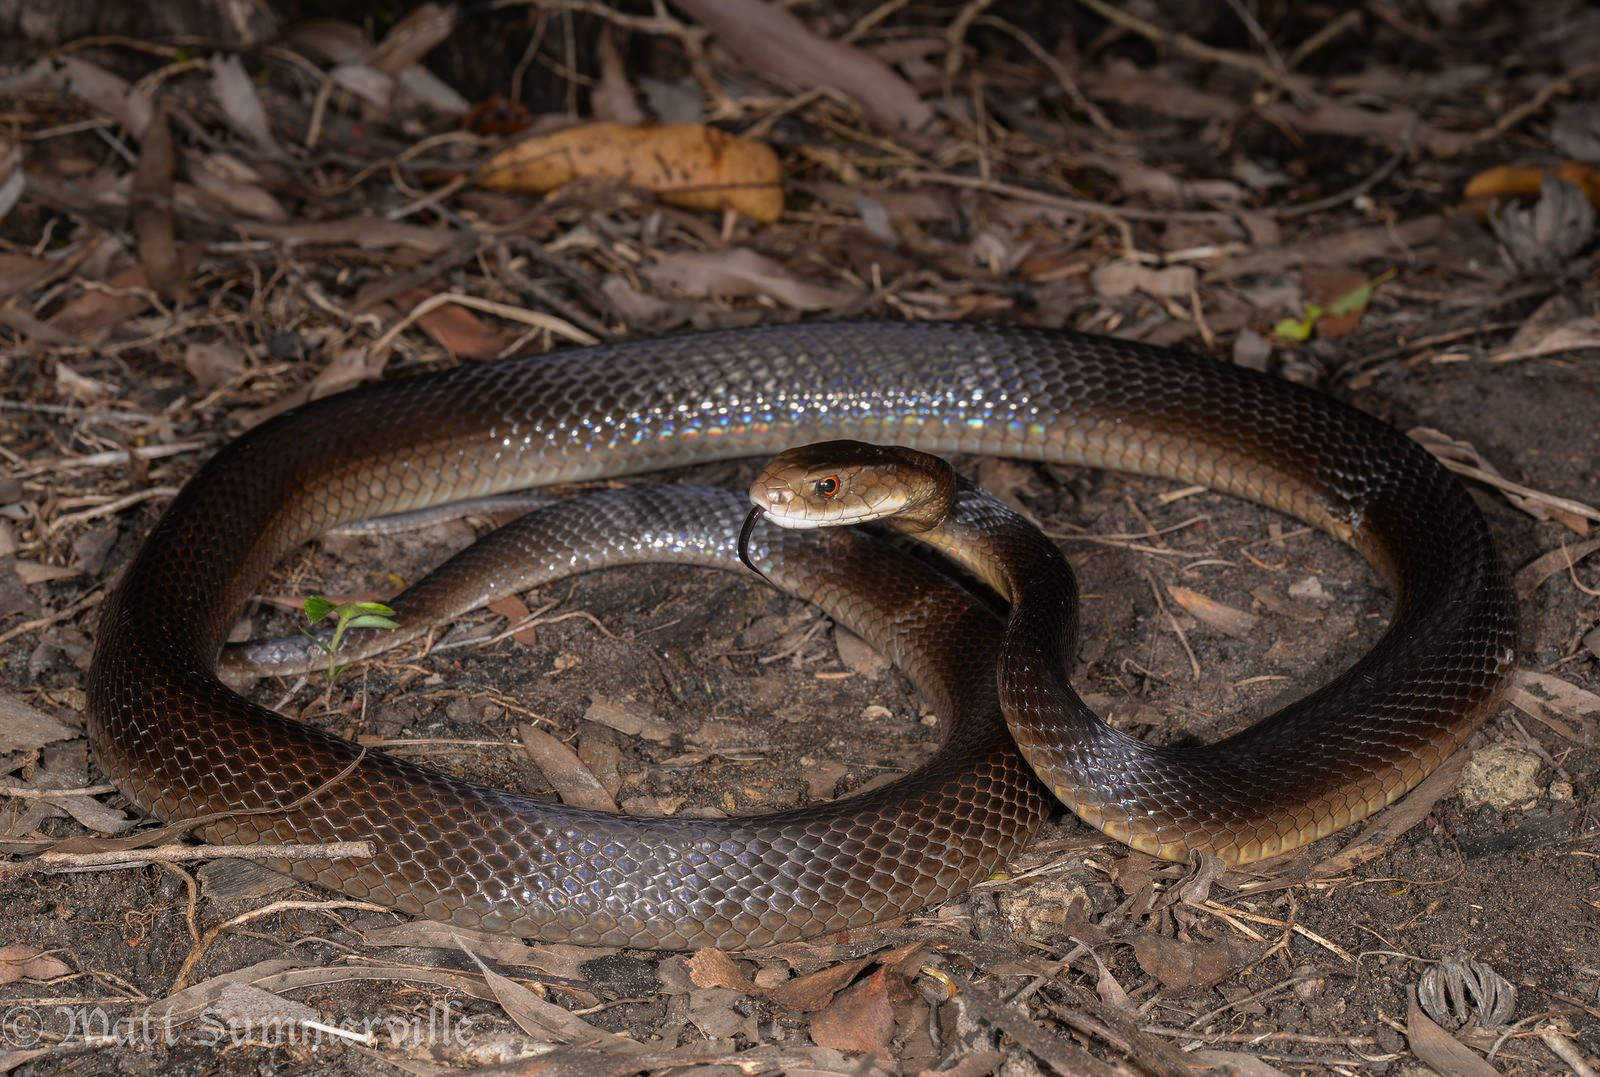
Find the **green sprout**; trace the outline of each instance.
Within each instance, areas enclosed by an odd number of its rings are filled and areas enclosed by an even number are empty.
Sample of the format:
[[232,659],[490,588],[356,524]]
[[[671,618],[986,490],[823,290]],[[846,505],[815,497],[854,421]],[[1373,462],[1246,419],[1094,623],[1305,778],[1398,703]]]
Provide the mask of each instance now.
[[[309,627],[299,630],[328,656],[327,678],[331,683],[347,664],[336,664],[336,656],[346,630],[352,628],[394,629],[400,627],[394,619],[395,611],[383,603],[366,601],[337,604],[321,594],[313,594],[304,600],[304,609]],[[331,638],[326,642],[309,630],[331,615],[336,620]]]
[[1300,319],[1288,318],[1279,321],[1274,327],[1273,332],[1280,337],[1302,343],[1310,338],[1318,321],[1325,316],[1339,316],[1351,314],[1365,309],[1369,305],[1375,288],[1396,276],[1396,271],[1392,268],[1332,300],[1326,307],[1313,303],[1307,304],[1304,317]]

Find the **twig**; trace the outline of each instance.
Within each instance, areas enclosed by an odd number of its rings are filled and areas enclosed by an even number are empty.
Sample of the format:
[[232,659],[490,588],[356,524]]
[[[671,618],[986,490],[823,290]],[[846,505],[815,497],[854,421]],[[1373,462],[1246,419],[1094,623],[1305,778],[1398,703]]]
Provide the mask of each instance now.
[[547,314],[455,292],[442,292],[421,301],[403,318],[380,336],[371,347],[371,355],[383,354],[391,347],[395,339],[416,321],[438,307],[453,304],[498,315],[548,331],[575,343],[586,345],[598,343],[596,338],[566,321]]
[[1145,574],[1153,596],[1159,609],[1167,618],[1188,657],[1191,667],[1192,679],[1197,682],[1202,679],[1202,671],[1196,655],[1175,615],[1169,610],[1162,597],[1156,579],[1147,571]]
[[1187,58],[1209,63],[1216,63],[1251,72],[1264,81],[1273,84],[1303,102],[1314,102],[1317,97],[1303,80],[1277,69],[1269,62],[1249,54],[1210,46],[1187,35],[1166,30],[1101,0],[1077,0],[1080,4],[1089,8],[1110,22],[1158,44],[1167,46]]
[[1600,62],[1591,62],[1546,83],[1529,100],[1502,113],[1496,122],[1470,136],[1462,148],[1476,146],[1501,136],[1544,108],[1555,95],[1572,91],[1575,83],[1600,72]]
[[230,846],[159,845],[144,849],[128,849],[91,853],[45,852],[32,859],[0,865],[0,878],[8,879],[42,872],[52,873],[93,868],[141,866],[150,862],[174,863],[225,858],[252,860],[334,858],[371,858],[375,855],[372,843],[366,840],[314,844]]
[[171,994],[175,994],[187,986],[189,977],[209,946],[223,933],[231,928],[280,911],[299,910],[348,909],[361,911],[388,912],[392,910],[370,902],[347,900],[315,901],[282,900],[246,912],[219,924],[208,930],[197,945],[193,947],[180,968],[171,989]]
[[118,792],[117,786],[107,784],[100,785],[55,789],[38,789],[7,786],[0,786],[0,795],[20,799],[46,799],[75,796],[93,796]]
[[1272,1042],[1283,1042],[1358,1047],[1371,1046],[1377,1042],[1374,1037],[1355,1035],[1319,1035],[1277,1031],[1254,1033],[1199,1034],[1189,1030],[1142,1024],[1141,1031],[1154,1035],[1190,1039],[1200,1042],[1233,1043],[1254,1044]]
[[1078,109],[1084,113],[1097,128],[1109,134],[1116,135],[1121,134],[1108,118],[1080,89],[1065,66],[1022,29],[997,16],[985,15],[977,20],[979,24],[998,29],[1010,36],[1050,70],[1066,95]]

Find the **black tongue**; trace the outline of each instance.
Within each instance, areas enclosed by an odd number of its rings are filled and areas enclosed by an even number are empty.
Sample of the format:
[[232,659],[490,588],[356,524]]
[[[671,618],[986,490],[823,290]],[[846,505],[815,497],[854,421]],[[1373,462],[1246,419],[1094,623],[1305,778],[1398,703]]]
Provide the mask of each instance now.
[[740,531],[738,542],[738,553],[742,562],[752,571],[762,576],[761,571],[751,559],[748,548],[750,538],[754,528],[759,519],[765,515],[765,509],[760,506],[755,506],[748,515]]

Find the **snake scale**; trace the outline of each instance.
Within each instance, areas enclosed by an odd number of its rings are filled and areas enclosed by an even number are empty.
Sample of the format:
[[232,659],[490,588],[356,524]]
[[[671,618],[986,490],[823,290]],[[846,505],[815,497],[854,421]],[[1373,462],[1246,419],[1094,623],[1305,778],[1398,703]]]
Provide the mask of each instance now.
[[[228,444],[180,490],[106,604],[89,679],[88,730],[100,764],[136,806],[164,820],[212,816],[197,833],[218,842],[376,840],[374,859],[282,864],[296,876],[414,914],[546,940],[664,948],[755,946],[875,922],[960,892],[1026,840],[1044,813],[1044,795],[992,720],[995,656],[995,624],[930,579],[891,569],[862,542],[767,535],[776,562],[795,550],[798,589],[893,654],[945,710],[972,712],[936,759],[884,792],[769,816],[724,820],[634,819],[578,810],[471,785],[295,723],[230,692],[213,672],[231,618],[277,560],[308,538],[347,521],[515,489],[775,452],[832,437],[1108,468],[1204,484],[1284,511],[1353,544],[1392,585],[1397,607],[1385,637],[1348,672],[1250,729],[1206,750],[1150,748],[1116,735],[1050,747],[1045,731],[1010,717],[1030,752],[1057,759],[1082,784],[1074,809],[1111,833],[1169,858],[1204,848],[1239,863],[1297,846],[1391,803],[1458,747],[1493,708],[1515,655],[1514,602],[1485,520],[1461,484],[1420,447],[1377,420],[1318,393],[1228,364],[1114,338],[986,323],[800,323],[643,339],[448,370],[368,385],[286,413]],[[651,550],[614,538],[598,553],[572,535],[572,565],[650,559]],[[1062,623],[1029,628],[1039,654],[1064,646],[1069,610],[1034,605]],[[1013,702],[1060,687],[1032,674],[1000,691]],[[732,563],[731,536],[704,563]]]

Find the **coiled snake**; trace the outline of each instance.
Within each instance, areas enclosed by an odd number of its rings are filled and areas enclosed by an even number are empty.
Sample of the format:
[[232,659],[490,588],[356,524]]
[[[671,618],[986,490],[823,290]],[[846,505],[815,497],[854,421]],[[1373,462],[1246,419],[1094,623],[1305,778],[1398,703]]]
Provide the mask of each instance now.
[[[974,711],[978,738],[902,781],[896,792],[740,821],[635,819],[584,812],[473,786],[308,728],[244,700],[216,681],[214,662],[235,611],[283,553],[338,523],[506,490],[762,454],[831,437],[1105,467],[1196,482],[1280,509],[1349,541],[1390,581],[1398,603],[1388,634],[1349,672],[1230,741],[1211,761],[1125,744],[1061,748],[1066,767],[1090,782],[1079,813],[1165,856],[1207,846],[1239,862],[1308,841],[1391,802],[1451,753],[1488,714],[1514,656],[1512,595],[1485,521],[1462,486],[1421,448],[1383,424],[1319,394],[1240,368],[1117,339],[987,324],[833,323],[736,330],[640,340],[455,369],[362,387],[280,416],[227,445],[181,490],[107,602],[89,679],[89,734],[102,767],[137,806],[165,820],[231,812],[198,831],[221,842],[376,840],[374,860],[295,863],[294,875],[415,914],[543,939],[654,947],[751,946],[873,922],[959,892],[1029,837],[1045,799],[993,725],[992,703],[938,698],[937,663],[993,692],[994,649],[978,641],[996,629],[918,574],[910,636],[885,623],[909,603],[871,592],[895,574],[854,540],[810,546],[830,609],[901,657],[936,702]],[[919,646],[914,633],[941,625],[961,636]],[[1168,818],[1146,837],[1137,825],[1158,801]],[[1048,651],[1062,639],[1040,625],[1033,645]],[[780,562],[793,538],[767,533]],[[712,559],[732,563],[731,536]]]

